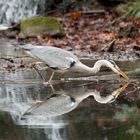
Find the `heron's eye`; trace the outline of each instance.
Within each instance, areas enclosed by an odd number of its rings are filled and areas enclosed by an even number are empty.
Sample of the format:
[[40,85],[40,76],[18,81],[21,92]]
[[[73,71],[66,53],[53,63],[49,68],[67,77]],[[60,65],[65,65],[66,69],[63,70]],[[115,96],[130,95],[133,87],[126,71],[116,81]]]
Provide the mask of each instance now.
[[115,62],[112,60],[108,60],[115,68],[117,66]]

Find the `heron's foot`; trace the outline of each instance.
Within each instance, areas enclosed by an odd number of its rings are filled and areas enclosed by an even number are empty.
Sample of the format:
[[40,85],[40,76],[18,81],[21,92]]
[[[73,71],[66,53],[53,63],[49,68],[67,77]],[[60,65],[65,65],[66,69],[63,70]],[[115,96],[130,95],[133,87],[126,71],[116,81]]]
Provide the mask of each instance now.
[[42,85],[49,86],[51,87],[52,85],[51,81],[47,81],[42,83],[44,84]]
[[60,79],[62,82],[65,81],[65,78],[60,78]]
[[58,77],[59,80],[63,82],[64,80],[65,82],[65,78],[63,78],[63,76],[65,72],[63,73],[61,73]]
[[46,86],[50,84],[47,82],[43,82],[43,86],[44,85]]
[[40,71],[48,69],[48,66],[47,66],[40,65],[44,63],[42,62],[34,62],[36,63],[32,64],[32,67],[35,68],[36,66],[36,69],[40,70]]
[[46,85],[52,85],[51,81],[50,80],[48,81],[44,81],[43,84]]
[[55,91],[53,86],[51,82],[52,81],[46,81],[48,82],[43,82],[43,85],[51,87],[52,91]]

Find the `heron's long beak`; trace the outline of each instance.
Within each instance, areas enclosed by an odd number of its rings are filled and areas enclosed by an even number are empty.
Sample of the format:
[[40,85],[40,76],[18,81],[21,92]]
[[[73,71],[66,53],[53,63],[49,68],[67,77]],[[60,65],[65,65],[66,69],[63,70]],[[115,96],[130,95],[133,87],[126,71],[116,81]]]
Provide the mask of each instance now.
[[126,89],[126,88],[129,84],[130,83],[126,83],[119,88],[115,90],[115,91],[111,94],[115,96],[119,94]]
[[122,71],[117,67],[114,67],[111,69],[119,75],[123,77],[124,79],[129,80],[128,76]]

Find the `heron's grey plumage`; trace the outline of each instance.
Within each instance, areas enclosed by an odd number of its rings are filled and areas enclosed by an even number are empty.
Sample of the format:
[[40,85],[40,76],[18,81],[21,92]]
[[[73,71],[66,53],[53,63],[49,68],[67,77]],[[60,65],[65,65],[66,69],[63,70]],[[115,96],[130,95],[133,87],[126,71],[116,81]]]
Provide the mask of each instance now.
[[22,48],[30,54],[36,58],[42,61],[49,67],[55,70],[63,70],[61,71],[68,69],[73,66],[74,66],[75,63],[79,62],[79,60],[76,56],[71,53],[67,51],[56,47],[48,46],[34,46],[30,44],[25,44],[27,45],[21,45],[20,47]]
[[75,109],[79,104],[79,103],[85,99],[90,96],[93,96],[95,100],[99,103],[104,104],[110,103],[115,101],[116,99],[120,94],[128,85],[128,82],[121,87],[120,87],[112,92],[110,95],[104,96],[102,97],[100,93],[100,92],[96,91],[98,90],[90,91],[90,90],[86,92],[81,90],[80,89],[79,93],[77,92],[78,93],[63,91],[64,90],[54,92],[54,94],[50,96],[50,97],[40,103],[35,104],[30,107],[29,109],[24,112],[23,116],[34,115],[44,115],[48,117],[49,116],[57,116],[65,114]]
[[78,106],[78,102],[76,102],[74,98],[68,95],[65,95],[61,94],[59,95],[50,97],[50,98],[45,101],[41,104],[34,104],[36,105],[32,107],[27,110],[24,114],[25,115],[39,115],[54,116],[58,116],[69,112],[76,108]]
[[[98,72],[100,70],[101,66],[105,66],[110,68],[116,73],[123,76],[127,81],[129,79],[127,75],[119,69],[119,68],[115,63],[114,61],[109,60],[99,60],[95,63],[93,67],[89,67],[85,65],[81,62],[79,61],[78,57],[71,53],[72,52],[66,51],[66,50],[51,46],[37,46],[29,44],[25,44],[27,45],[21,45],[20,47],[22,48],[29,54],[33,57],[43,62],[50,68],[56,72],[60,72],[63,73],[67,71],[70,71],[83,73],[94,74]],[[49,81],[51,81],[53,74],[52,75]]]

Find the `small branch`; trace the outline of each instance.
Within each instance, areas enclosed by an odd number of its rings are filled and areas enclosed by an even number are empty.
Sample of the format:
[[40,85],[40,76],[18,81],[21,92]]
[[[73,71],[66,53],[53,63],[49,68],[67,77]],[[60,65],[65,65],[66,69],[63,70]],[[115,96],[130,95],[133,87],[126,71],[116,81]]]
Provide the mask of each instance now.
[[30,58],[32,57],[26,56],[19,56],[5,55],[0,55],[0,59],[2,59],[6,61],[8,61],[12,63],[14,63],[14,59],[16,59],[20,58],[21,59]]
[[1,56],[0,59],[2,59],[6,61],[8,61],[12,63],[14,63],[13,59],[11,58],[6,58]]
[[65,14],[66,17],[74,17],[72,16],[77,17],[77,16],[80,17],[82,15],[87,15],[85,16],[91,15],[104,14],[105,14],[105,10],[99,9],[100,10],[96,10],[82,11],[75,11],[71,13]]
[[116,39],[113,40],[108,44],[103,47],[100,51],[111,52],[113,51],[114,47],[114,46]]
[[101,9],[97,10],[93,10],[85,11],[81,11],[81,14],[89,15],[94,14],[105,14],[105,10]]

